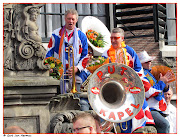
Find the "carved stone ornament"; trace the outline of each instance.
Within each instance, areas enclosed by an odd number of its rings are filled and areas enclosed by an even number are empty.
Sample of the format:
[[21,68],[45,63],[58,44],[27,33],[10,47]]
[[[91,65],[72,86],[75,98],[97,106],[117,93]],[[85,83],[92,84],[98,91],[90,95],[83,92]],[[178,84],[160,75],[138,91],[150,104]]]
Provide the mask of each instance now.
[[79,98],[75,98],[73,94],[72,93],[68,93],[66,94],[61,94],[56,96],[51,99],[49,106],[50,112],[57,113],[61,111],[70,110],[80,110],[79,100],[80,102]]
[[[54,115],[50,123],[50,132],[53,133],[72,133],[73,126],[72,121],[74,117],[80,113],[84,113],[84,111],[80,111],[80,107],[79,103],[80,99],[73,96],[77,96],[77,95],[70,93],[66,93],[68,94],[62,94],[52,98],[49,105],[49,109],[52,115],[53,113]],[[90,113],[94,115],[95,115],[95,112],[92,110],[88,110],[90,111],[85,111]]]
[[80,111],[79,100],[79,98],[75,98],[74,95],[75,94],[69,93],[65,94],[62,94],[52,98],[49,105],[49,109],[51,113],[52,114],[56,114],[52,119],[50,123],[50,132],[53,133],[72,133],[72,120],[75,116],[76,115],[84,111]]
[[42,4],[4,4],[4,70],[7,71],[31,71],[35,73],[37,73],[38,70],[42,70],[46,71],[50,68],[49,67],[44,65],[44,61],[46,53],[46,51],[42,44],[42,40],[38,33],[38,27],[36,22],[37,18],[40,13],[40,8],[44,5]]
[[15,68],[18,70],[33,70],[37,68],[42,70],[47,69],[49,68],[43,64],[45,57],[46,52],[45,51],[44,47],[40,44],[36,42],[27,40],[28,41],[22,41],[18,47],[17,45],[16,51],[17,55],[16,53],[15,60]]
[[14,51],[13,47],[12,38],[14,37],[13,33],[14,34],[13,24],[12,23],[12,19],[13,13],[12,4],[7,4],[5,5],[4,6],[4,68],[5,70],[9,69],[10,70],[14,70],[14,66],[13,61],[14,63],[13,53],[13,49]]
[[79,111],[74,111],[74,110],[72,111],[64,111],[55,115],[51,121],[50,126],[50,132],[53,133],[72,133],[72,120]]

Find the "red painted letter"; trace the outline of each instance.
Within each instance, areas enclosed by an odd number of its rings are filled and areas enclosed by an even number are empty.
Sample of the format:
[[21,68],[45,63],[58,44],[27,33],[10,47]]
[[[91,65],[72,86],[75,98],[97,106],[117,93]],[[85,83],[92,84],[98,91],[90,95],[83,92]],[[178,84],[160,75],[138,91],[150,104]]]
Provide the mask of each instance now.
[[103,73],[101,72],[103,71],[99,71],[97,74],[97,76],[98,76],[101,81],[102,79]]
[[115,72],[115,68],[113,64],[112,69],[114,70],[110,71],[110,66],[108,66],[108,71],[111,75],[112,74]]
[[126,113],[130,116],[134,115],[133,114],[133,112],[131,112],[131,109],[130,111],[128,107],[126,110],[125,108]]
[[139,108],[139,104],[137,105],[131,104],[131,106],[137,109]]
[[124,113],[122,112],[117,112],[119,118],[121,121],[121,119],[124,115]]
[[115,117],[114,112],[111,112],[109,116],[109,119],[112,118],[115,120]]
[[126,70],[128,69],[124,67],[120,67],[122,68],[121,75],[123,75],[125,70]]
[[104,113],[103,114],[103,116],[107,116],[105,114],[105,112],[108,112],[106,111],[102,109],[101,108],[100,114]]

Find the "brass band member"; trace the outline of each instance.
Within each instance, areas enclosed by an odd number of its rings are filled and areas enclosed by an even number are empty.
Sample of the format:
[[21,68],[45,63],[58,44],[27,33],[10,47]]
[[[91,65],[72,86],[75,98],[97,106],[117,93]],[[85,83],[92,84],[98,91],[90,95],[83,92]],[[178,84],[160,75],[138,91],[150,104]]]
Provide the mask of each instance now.
[[169,133],[169,123],[165,118],[166,114],[167,114],[166,110],[167,108],[167,104],[164,97],[164,92],[167,92],[168,90],[168,82],[170,78],[170,74],[169,73],[165,73],[167,74],[163,76],[160,74],[160,78],[158,82],[153,75],[152,75],[150,71],[151,71],[151,61],[155,59],[155,57],[150,57],[146,51],[141,51],[143,52],[138,53],[139,58],[144,70],[144,73],[151,84],[152,87],[151,88],[153,92],[151,94],[147,95],[146,96],[147,101],[151,111],[151,113],[153,117],[155,122],[155,126],[157,130],[158,133]]
[[[73,75],[73,71],[72,64],[68,64],[68,55],[67,50],[70,45],[72,45],[74,50],[74,69],[76,80],[76,90],[79,91],[80,91],[80,86],[82,82],[82,80],[80,76],[81,72],[83,71],[86,66],[88,58],[87,53],[88,55],[88,49],[87,38],[85,34],[78,28],[75,26],[78,20],[78,14],[76,10],[74,9],[70,9],[65,12],[65,25],[53,31],[52,35],[50,39],[47,51],[46,57],[54,57],[61,60],[64,68],[64,72],[71,76]],[[61,93],[66,93],[66,87],[61,85]]]
[[[110,62],[114,63],[114,62],[118,63],[122,63],[127,65],[135,70],[138,74],[142,80],[145,88],[145,90],[147,93],[150,87],[150,83],[144,78],[144,74],[142,66],[138,57],[135,51],[130,46],[126,45],[125,46],[124,37],[124,30],[120,28],[114,28],[111,33],[111,48],[104,52],[102,56],[110,59]],[[148,106],[146,101],[145,100],[142,108],[140,111],[133,119],[123,123],[122,124],[123,129],[126,129],[126,126],[128,126],[127,130],[122,130],[121,128],[121,133],[131,133],[135,131],[135,130],[143,127],[147,124],[154,124],[153,118],[152,117]],[[150,113],[145,113],[145,111],[148,112]]]

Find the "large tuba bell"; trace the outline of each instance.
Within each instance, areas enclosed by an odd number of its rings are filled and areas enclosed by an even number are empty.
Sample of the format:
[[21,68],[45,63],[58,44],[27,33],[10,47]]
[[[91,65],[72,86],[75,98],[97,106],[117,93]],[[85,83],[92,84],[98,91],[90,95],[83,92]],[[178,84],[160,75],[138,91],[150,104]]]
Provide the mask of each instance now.
[[84,32],[86,34],[87,31],[91,29],[91,30],[95,30],[97,32],[102,34],[106,43],[105,42],[104,47],[95,47],[87,38],[88,44],[88,45],[92,47],[94,55],[95,56],[101,56],[104,51],[110,48],[111,44],[110,37],[110,33],[106,26],[97,18],[92,16],[85,16],[87,17],[83,18],[81,25],[82,32]]
[[89,82],[88,91],[88,97],[90,104],[93,109],[97,114],[98,115],[105,120],[108,121],[115,123],[120,123],[125,122],[131,119],[136,116],[142,107],[144,101],[145,93],[144,87],[142,82],[140,78],[136,72],[131,68],[126,65],[117,63],[110,63],[104,65],[99,68],[93,73]]

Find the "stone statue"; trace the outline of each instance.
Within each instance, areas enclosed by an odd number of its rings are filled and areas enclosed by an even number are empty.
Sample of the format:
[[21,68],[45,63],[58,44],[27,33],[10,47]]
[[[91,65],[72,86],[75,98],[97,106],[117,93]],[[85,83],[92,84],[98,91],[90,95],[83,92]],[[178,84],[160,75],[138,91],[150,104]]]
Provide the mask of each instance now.
[[38,33],[38,27],[36,22],[37,18],[40,13],[40,11],[39,7],[30,6],[26,6],[28,7],[25,7],[23,12],[25,19],[24,30],[25,37],[28,41],[29,39],[31,40],[35,40],[33,41],[41,43],[42,41],[42,40]]
[[[40,13],[40,8],[44,5],[42,4],[7,4],[5,5],[4,6],[4,57],[4,66],[5,74],[12,75],[19,75],[26,76],[30,75],[33,76],[40,75],[49,69],[49,67],[44,65],[44,61],[46,53],[46,51],[42,44],[42,40],[38,33],[38,27],[36,22],[37,18]],[[43,70],[44,71],[39,71],[39,70]]]

